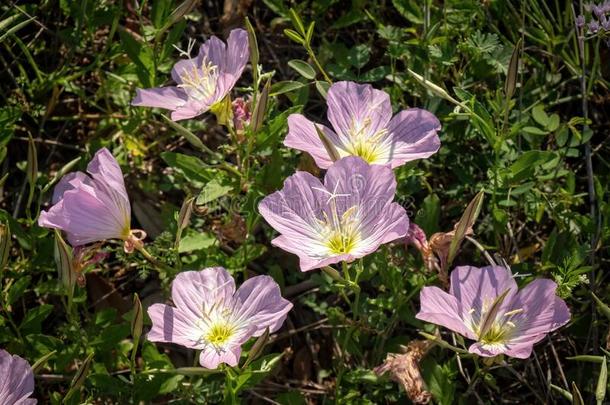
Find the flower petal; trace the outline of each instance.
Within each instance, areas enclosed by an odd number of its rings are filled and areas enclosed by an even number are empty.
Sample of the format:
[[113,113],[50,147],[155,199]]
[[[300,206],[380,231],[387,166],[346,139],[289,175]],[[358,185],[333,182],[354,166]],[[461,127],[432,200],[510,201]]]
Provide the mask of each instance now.
[[420,293],[420,311],[417,313],[416,318],[428,322],[443,326],[464,336],[471,339],[476,339],[474,334],[465,324],[461,316],[462,312],[462,307],[459,301],[453,296],[436,287],[423,287]]
[[[272,240],[272,245],[276,246],[299,257],[300,264],[299,267],[302,272],[309,271],[345,261],[349,263],[356,259],[353,255],[345,254],[328,257],[326,255],[327,247],[317,240],[296,238],[282,235]],[[304,250],[304,246],[308,246],[308,250]]]
[[437,134],[441,127],[439,121],[435,115],[425,110],[415,108],[411,108],[400,112],[390,120],[388,127],[389,136],[387,140],[391,145],[390,157],[392,168],[397,167],[407,162],[418,159],[426,158],[437,152],[440,146],[440,140]]
[[405,237],[409,229],[409,219],[404,208],[397,203],[386,205],[383,211],[374,216],[372,211],[362,219],[361,230],[363,236],[358,249],[353,252],[354,256],[361,257],[370,254],[377,250],[380,245],[391,242],[397,239]]
[[235,282],[232,276],[222,267],[213,267],[204,269],[200,271],[188,271],[179,273],[172,283],[172,299],[175,305],[179,310],[189,314],[195,319],[199,319],[204,311],[222,302],[226,303],[230,303],[235,290]]
[[34,390],[34,376],[31,368],[26,360],[16,355],[12,355],[5,351],[0,349],[0,403],[5,404],[36,404],[36,399],[28,399],[32,394]]
[[249,41],[247,33],[244,29],[233,29],[230,33],[227,42],[227,49],[225,65],[223,71],[232,74],[236,79],[240,77],[249,58]]
[[201,66],[205,63],[211,63],[217,67],[218,71],[225,72],[226,70],[226,44],[216,36],[211,36],[205,43],[201,45],[197,58],[197,65]]
[[187,99],[186,93],[181,88],[170,86],[146,89],[136,89],[136,97],[132,100],[131,105],[136,106],[156,107],[170,110],[174,110],[184,105]]
[[152,327],[147,336],[148,340],[154,342],[161,342],[178,344],[190,348],[201,348],[202,344],[198,341],[201,336],[198,336],[198,330],[195,325],[196,320],[192,314],[184,312],[170,306],[162,304],[154,304],[149,307],[147,311],[152,323]]
[[511,343],[524,343],[534,336],[545,334],[557,329],[567,323],[570,319],[570,312],[565,302],[554,294],[558,285],[552,281],[547,279],[536,279],[529,284],[516,294],[512,302],[511,310],[516,310],[520,309],[523,311],[509,319],[517,326],[516,337],[511,339]]
[[106,191],[106,194],[110,196],[110,200],[115,203],[115,206],[122,209],[128,217],[130,214],[130,209],[129,198],[124,183],[123,174],[117,161],[107,148],[102,148],[96,152],[96,154],[87,167],[87,171],[92,175],[97,187]]
[[394,197],[396,188],[396,182],[395,177],[392,171],[388,166],[376,165],[370,165],[359,157],[353,156],[349,156],[341,159],[333,164],[328,170],[324,179],[325,188],[334,193],[345,195],[337,198],[337,204],[345,208],[339,210],[340,215],[346,209],[356,204],[364,204],[371,208],[377,207],[377,213],[386,204],[392,201]]
[[64,192],[62,199],[48,210],[41,212],[38,221],[39,226],[59,229],[66,232],[69,243],[73,246],[77,246],[108,239],[120,239],[125,237],[125,232],[129,230],[129,223],[121,222],[116,219],[115,207],[109,205],[99,196],[103,193],[83,184],[79,189],[74,189]]
[[177,121],[194,118],[203,113],[209,110],[210,106],[207,102],[203,102],[193,99],[191,99],[185,103],[181,106],[177,107],[171,114],[171,118],[173,121]]
[[390,120],[392,115],[392,109],[388,93],[374,89],[371,85],[365,84],[359,84],[352,82],[343,81],[333,84],[329,89],[327,98],[328,112],[328,118],[337,134],[341,137],[348,139],[352,131],[355,127],[362,128],[366,125],[366,133],[370,135],[377,133],[385,128]]
[[236,303],[235,316],[242,320],[246,320],[256,328],[253,333],[254,336],[260,336],[268,327],[270,332],[274,332],[281,327],[288,313],[293,306],[289,301],[283,298],[279,287],[272,277],[268,276],[257,276],[247,280],[242,284],[234,295],[234,299]]
[[259,212],[271,226],[281,234],[303,240],[316,240],[318,235],[313,225],[318,220],[316,215],[324,204],[323,200],[324,195],[315,189],[325,189],[319,180],[309,173],[297,171],[296,173],[285,180],[283,188],[264,198],[258,205]]
[[481,268],[469,266],[461,266],[455,268],[451,274],[450,290],[450,294],[456,297],[461,304],[464,311],[469,312],[474,308],[473,315],[480,315],[484,305],[490,305],[498,296],[502,294],[508,289],[510,291],[503,301],[502,307],[509,305],[513,295],[517,290],[517,286],[509,269],[499,266],[489,266]]
[[[195,71],[200,69],[201,65],[198,61],[199,60],[196,56],[195,58],[182,59],[176,62],[172,68],[171,72],[171,76],[174,81],[179,85],[183,83],[183,77],[185,76],[189,77],[193,75]],[[169,87],[180,91],[186,93],[179,87]],[[162,88],[168,88],[167,86]]]
[[209,369],[216,369],[221,363],[225,363],[230,366],[233,367],[237,366],[241,355],[241,346],[233,346],[223,351],[218,351],[211,346],[209,346],[201,351],[199,360],[202,367]]
[[[291,114],[288,118],[288,133],[284,141],[285,146],[306,152],[310,154],[320,168],[327,169],[333,164],[333,162],[318,135],[313,122],[309,120],[300,114]],[[325,126],[320,124],[315,124],[326,136],[328,140],[338,148],[341,144],[337,136],[332,130]]]
[[82,184],[92,186],[92,182],[91,178],[82,172],[71,172],[62,177],[62,178],[55,187],[54,190],[52,200],[52,204],[56,204],[58,202],[63,198],[63,194],[67,191],[77,188]]

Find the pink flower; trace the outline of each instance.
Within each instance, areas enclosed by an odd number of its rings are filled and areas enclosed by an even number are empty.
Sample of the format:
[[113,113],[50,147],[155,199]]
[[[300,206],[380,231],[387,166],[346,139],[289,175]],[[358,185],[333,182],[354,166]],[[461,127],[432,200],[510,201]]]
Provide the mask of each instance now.
[[215,267],[197,271],[180,272],[172,283],[172,297],[175,307],[161,304],[154,304],[147,310],[153,324],[148,336],[149,341],[174,343],[190,348],[201,350],[200,363],[204,368],[216,369],[221,362],[235,367],[239,361],[241,353],[241,345],[253,336],[261,336],[268,327],[271,333],[280,328],[292,307],[291,303],[282,297],[277,283],[270,276],[256,276],[245,281],[236,292],[234,280],[223,267]]
[[440,140],[437,133],[440,129],[440,123],[433,114],[425,110],[414,108],[401,111],[392,118],[392,108],[388,94],[367,84],[363,85],[346,81],[333,84],[328,91],[327,103],[328,107],[328,119],[332,125],[332,129],[320,124],[315,124],[300,114],[291,114],[288,119],[289,130],[284,145],[309,153],[320,168],[326,169],[332,165],[333,161],[320,139],[316,127],[325,135],[341,157],[350,156],[358,156],[371,164],[390,164],[393,169],[415,159],[426,158],[437,152],[440,146]]
[[125,187],[121,170],[117,162],[108,149],[104,148],[98,151],[87,167],[87,171],[90,175],[80,172],[71,173],[63,177],[55,188],[53,196],[53,206],[47,211],[42,211],[37,222],[42,227],[61,229],[66,233],[68,240],[74,247],[108,239],[120,239],[129,241],[131,232],[130,226],[131,210],[129,200]]
[[455,269],[451,275],[450,291],[447,293],[436,287],[424,287],[420,293],[421,311],[415,316],[419,319],[446,327],[476,342],[469,347],[470,352],[486,357],[491,357],[502,354],[518,358],[526,358],[530,356],[534,345],[551,332],[570,321],[570,313],[564,301],[555,295],[556,285],[553,281],[546,279],[536,279],[519,291],[509,269],[499,266],[490,266],[481,268],[462,266]]
[[31,368],[27,361],[16,355],[12,355],[5,351],[0,349],[0,404],[13,405],[30,405],[38,403],[36,399],[29,398],[32,394],[34,390],[34,376]]
[[299,256],[301,271],[307,271],[343,261],[349,262],[374,252],[380,245],[405,236],[409,228],[409,220],[403,207],[393,202],[396,186],[395,176],[389,166],[370,165],[360,158],[351,156],[341,159],[328,169],[323,183],[308,172],[297,172],[285,181],[283,189],[264,198],[258,206],[259,212],[271,226],[282,234],[273,240],[272,244]]
[[194,58],[181,60],[174,65],[171,76],[178,85],[147,89],[139,89],[131,105],[138,106],[157,107],[172,110],[171,119],[176,121],[195,117],[211,109],[217,103],[223,100],[233,87],[241,75],[247,62],[249,55],[248,35],[244,29],[236,29],[231,31],[226,45],[214,35],[200,47],[198,56]]

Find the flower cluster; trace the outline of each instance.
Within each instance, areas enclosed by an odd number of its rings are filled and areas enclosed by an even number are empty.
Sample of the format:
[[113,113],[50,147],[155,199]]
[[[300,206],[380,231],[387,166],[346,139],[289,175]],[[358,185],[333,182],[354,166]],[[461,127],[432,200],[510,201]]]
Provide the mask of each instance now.
[[[397,186],[394,169],[408,162],[432,156],[440,147],[440,121],[430,112],[416,107],[403,110],[394,115],[389,95],[368,85],[351,82],[339,82],[331,85],[327,95],[327,125],[315,123],[299,113],[287,118],[288,130],[284,145],[310,154],[320,168],[326,171],[323,180],[307,172],[298,171],[286,179],[282,189],[266,196],[258,206],[259,213],[279,234],[271,244],[298,256],[302,272],[353,262],[377,251],[381,245],[400,240],[416,246],[422,253],[429,270],[448,267],[447,252],[455,233],[436,234],[428,241],[423,231],[410,221],[404,208],[394,200]],[[223,267],[212,267],[197,271],[180,272],[173,281],[171,291],[172,305],[154,304],[147,309],[153,325],[147,336],[150,341],[175,344],[200,351],[199,363],[212,370],[223,363],[233,367],[239,364],[243,344],[251,338],[279,330],[293,305],[282,297],[279,286],[271,277],[263,275],[248,278],[237,290],[234,278]],[[503,354],[518,358],[530,357],[534,343],[570,320],[570,313],[564,301],[555,295],[556,285],[551,280],[537,279],[519,291],[509,268],[495,266],[480,268],[462,266],[452,271],[448,293],[437,287],[423,287],[420,296],[421,308],[418,319],[444,326],[474,341],[468,351],[487,358]],[[142,242],[144,232],[131,229],[131,208],[120,166],[110,152],[105,147],[97,152],[87,167],[87,173],[78,172],[65,175],[55,188],[51,207],[39,215],[38,225],[63,231],[72,245],[77,262],[88,263],[103,259],[89,244],[113,239],[122,241],[126,252],[137,250],[147,255]],[[231,102],[229,93],[243,72],[248,56],[248,36],[242,29],[231,31],[226,44],[214,36],[202,45],[197,56],[177,62],[170,73],[176,85],[150,89],[138,89],[132,105],[164,108],[171,111],[172,120],[188,119],[227,105],[232,128],[243,138],[253,116],[250,105],[252,98],[238,98]],[[4,403],[33,403],[26,398],[33,392],[33,376],[26,361],[0,350],[0,400]],[[590,7],[602,28],[608,30],[607,14],[610,10],[610,0],[601,5]],[[588,30],[594,34],[598,28],[591,21]],[[580,15],[578,25],[584,26],[584,17]]]
[[[586,26],[588,35],[601,35],[602,37],[606,37],[610,35],[610,0],[606,0],[602,3],[597,4],[593,3],[589,3],[584,6],[585,12],[589,15],[589,19],[588,23],[585,15],[579,15],[576,19],[576,24],[578,28],[582,28]],[[610,48],[610,38],[606,38],[606,43]]]

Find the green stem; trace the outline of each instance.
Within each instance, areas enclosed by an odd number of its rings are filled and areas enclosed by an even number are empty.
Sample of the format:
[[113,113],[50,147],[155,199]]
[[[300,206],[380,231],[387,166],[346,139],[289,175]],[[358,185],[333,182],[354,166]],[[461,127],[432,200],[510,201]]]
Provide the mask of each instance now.
[[332,85],[332,81],[319,62],[315,54],[312,49],[310,44],[306,44],[305,47],[310,57],[314,63],[317,68],[323,76],[325,81]]
[[159,270],[169,271],[171,275],[172,274],[174,273],[174,269],[164,263],[161,262],[152,256],[143,246],[138,246],[140,247],[136,247],[136,248],[142,255],[147,260],[155,267]]

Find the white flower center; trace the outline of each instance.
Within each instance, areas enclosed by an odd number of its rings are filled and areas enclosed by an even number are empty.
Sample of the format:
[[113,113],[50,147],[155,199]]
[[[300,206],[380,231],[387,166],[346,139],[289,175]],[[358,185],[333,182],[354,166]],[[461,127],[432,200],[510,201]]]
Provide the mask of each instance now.
[[184,68],[180,76],[182,83],[177,85],[186,91],[189,97],[193,98],[199,101],[207,100],[212,97],[215,92],[218,78],[218,70],[216,66],[204,59],[201,68],[193,64],[188,68]]

